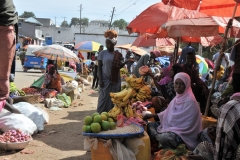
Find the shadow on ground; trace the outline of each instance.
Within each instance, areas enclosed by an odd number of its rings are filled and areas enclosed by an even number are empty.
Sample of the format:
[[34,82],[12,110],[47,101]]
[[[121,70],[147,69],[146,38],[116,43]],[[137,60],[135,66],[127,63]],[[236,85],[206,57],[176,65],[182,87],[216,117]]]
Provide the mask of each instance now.
[[82,132],[83,120],[86,115],[92,115],[95,111],[96,110],[93,110],[89,111],[85,111],[69,112],[68,116],[63,118],[63,119],[76,120],[80,122],[70,122],[63,124],[54,124],[46,125],[44,131],[40,134],[35,135],[32,137],[36,140],[44,142],[47,145],[63,151],[80,150],[84,151],[83,144],[84,137],[82,136]]
[[91,152],[86,152],[86,154],[79,156],[71,157],[60,159],[61,160],[91,160],[90,156],[91,158]]

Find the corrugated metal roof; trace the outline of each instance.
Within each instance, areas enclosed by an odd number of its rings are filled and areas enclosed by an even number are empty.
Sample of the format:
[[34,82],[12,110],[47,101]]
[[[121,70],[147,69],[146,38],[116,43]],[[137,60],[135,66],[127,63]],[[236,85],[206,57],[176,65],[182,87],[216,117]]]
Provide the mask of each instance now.
[[39,22],[39,21],[32,17],[25,19],[24,22],[32,23],[36,24],[40,26],[44,25],[43,24]]

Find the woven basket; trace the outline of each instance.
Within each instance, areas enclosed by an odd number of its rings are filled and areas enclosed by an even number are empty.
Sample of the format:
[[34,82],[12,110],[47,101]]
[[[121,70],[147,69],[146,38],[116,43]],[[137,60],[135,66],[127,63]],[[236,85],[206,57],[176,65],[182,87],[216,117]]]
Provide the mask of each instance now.
[[25,95],[27,96],[14,97],[13,100],[14,102],[13,103],[23,102],[27,102],[32,104],[39,103],[40,95]]

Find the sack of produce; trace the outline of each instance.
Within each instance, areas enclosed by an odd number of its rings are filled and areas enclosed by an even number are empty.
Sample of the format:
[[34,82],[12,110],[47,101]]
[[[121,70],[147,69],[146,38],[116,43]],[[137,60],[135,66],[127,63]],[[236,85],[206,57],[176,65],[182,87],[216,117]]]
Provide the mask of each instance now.
[[66,106],[66,108],[70,106],[71,104],[71,98],[64,93],[63,94],[59,94],[57,95],[57,99],[59,99],[63,101],[64,105],[65,108]]
[[22,114],[15,114],[5,110],[3,110],[0,115],[0,129],[2,132],[6,132],[10,130],[15,130],[19,129],[24,133],[31,135],[37,132],[37,127],[33,121],[27,117]]
[[38,131],[40,131],[44,130],[44,125],[46,122],[46,121],[43,115],[42,111],[37,108],[29,103],[25,102],[18,102],[20,103],[13,104],[13,107],[17,109],[24,115],[29,118],[36,124]]

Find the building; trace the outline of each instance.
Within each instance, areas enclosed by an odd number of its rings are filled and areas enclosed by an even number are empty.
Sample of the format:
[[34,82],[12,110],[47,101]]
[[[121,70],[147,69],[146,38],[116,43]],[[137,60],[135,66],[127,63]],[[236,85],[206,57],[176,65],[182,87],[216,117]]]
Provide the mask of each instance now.
[[42,45],[45,40],[42,36],[42,31],[40,27],[41,25],[42,27],[42,23],[39,22],[39,21],[32,17],[28,18],[19,18],[18,25],[19,40],[20,42],[21,47],[25,46],[26,45],[31,44]]

